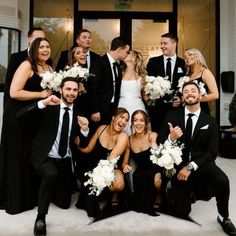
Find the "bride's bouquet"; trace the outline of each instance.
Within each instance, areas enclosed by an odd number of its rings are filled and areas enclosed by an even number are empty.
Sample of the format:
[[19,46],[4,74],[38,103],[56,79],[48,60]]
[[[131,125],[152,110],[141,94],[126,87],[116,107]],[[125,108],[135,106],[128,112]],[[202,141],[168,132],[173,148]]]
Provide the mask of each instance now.
[[90,192],[89,195],[94,195],[99,196],[105,187],[109,187],[111,184],[115,179],[115,173],[114,169],[116,168],[117,161],[118,161],[120,157],[119,156],[111,160],[100,160],[97,166],[91,171],[85,173],[85,176],[88,176],[89,178],[85,183],[84,181],[84,186],[87,186],[88,184]]
[[150,161],[151,159],[152,163],[160,166],[165,168],[165,173],[167,177],[172,177],[176,172],[174,165],[179,165],[182,161],[182,151],[184,144],[178,145],[178,143],[172,143],[168,140],[166,140],[164,144],[160,144],[159,146],[155,145],[152,145],[151,150]]
[[[189,76],[184,76],[180,78],[178,82],[178,86],[177,87],[179,88],[179,92],[182,93],[182,90],[183,84],[189,81],[190,81],[190,80]],[[207,94],[205,87],[205,84],[202,82],[198,82],[197,80],[193,80],[193,82],[197,84],[200,90],[200,94],[203,96],[206,96]]]
[[155,77],[153,76],[146,76],[144,90],[145,92],[148,96],[147,104],[150,105],[154,106],[155,105],[155,101],[160,98],[166,96],[164,95],[170,94],[172,93],[171,86],[171,84],[167,77],[164,77],[164,78],[160,76]]

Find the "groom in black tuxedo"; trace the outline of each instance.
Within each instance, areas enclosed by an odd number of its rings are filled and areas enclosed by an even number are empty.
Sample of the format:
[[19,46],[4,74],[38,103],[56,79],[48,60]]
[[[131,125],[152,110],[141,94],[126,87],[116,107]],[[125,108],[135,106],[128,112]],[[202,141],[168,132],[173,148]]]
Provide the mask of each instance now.
[[41,179],[38,201],[38,214],[35,222],[34,233],[36,236],[41,235],[46,235],[46,224],[45,219],[48,212],[49,205],[51,201],[58,206],[64,209],[69,208],[71,200],[74,180],[73,171],[74,161],[77,154],[77,149],[74,143],[75,138],[78,134],[78,122],[81,126],[88,123],[87,119],[83,117],[78,117],[79,113],[74,105],[74,101],[77,97],[79,86],[78,81],[74,78],[68,77],[64,79],[63,78],[60,89],[61,99],[53,95],[32,105],[22,109],[18,114],[18,117],[22,119],[28,116],[34,112],[38,112],[41,116],[41,123],[39,127],[38,133],[32,142],[29,153],[31,161]]
[[[159,76],[163,77],[168,76],[171,83],[171,88],[173,92],[172,96],[166,96],[163,100],[163,98],[158,99],[154,107],[150,106],[148,108],[151,124],[152,131],[159,132],[162,123],[164,118],[168,111],[174,108],[178,108],[181,104],[181,99],[176,92],[179,78],[186,74],[185,61],[181,58],[177,56],[176,52],[178,40],[177,36],[171,33],[166,33],[161,36],[161,40],[160,47],[163,53],[163,55],[156,57],[150,58],[150,59],[147,65],[147,72],[149,76]],[[170,65],[168,69],[168,67],[168,60]]]
[[218,128],[215,119],[202,111],[201,112],[200,103],[201,97],[198,85],[191,80],[183,85],[182,93],[183,95],[183,100],[186,105],[181,109],[173,110],[168,113],[164,121],[158,137],[158,142],[162,143],[167,139],[174,142],[177,140],[185,145],[183,152],[182,161],[178,167],[177,165],[177,171],[171,180],[174,202],[170,213],[182,218],[188,219],[191,211],[191,203],[195,200],[208,200],[212,197],[216,198],[218,214],[217,220],[225,232],[229,235],[236,235],[236,230],[233,224],[229,218],[229,212],[228,208],[230,189],[229,184],[229,180],[225,173],[216,165],[215,160],[218,154]]
[[92,121],[98,124],[109,124],[112,116],[114,112],[118,105],[120,93],[120,89],[122,76],[121,71],[120,65],[120,61],[124,60],[129,53],[130,47],[121,37],[117,37],[112,40],[110,50],[98,60],[96,62],[94,66],[94,70],[90,71],[96,76],[91,81],[92,88],[90,89],[91,93],[91,103],[89,107]]

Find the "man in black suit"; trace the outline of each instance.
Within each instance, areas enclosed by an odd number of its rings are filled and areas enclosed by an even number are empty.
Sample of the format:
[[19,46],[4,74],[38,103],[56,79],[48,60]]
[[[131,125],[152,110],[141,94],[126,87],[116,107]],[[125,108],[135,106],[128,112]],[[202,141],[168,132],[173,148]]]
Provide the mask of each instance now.
[[11,83],[15,72],[19,66],[28,56],[28,52],[30,47],[32,43],[35,39],[40,37],[44,38],[45,36],[45,34],[41,27],[35,27],[33,28],[31,28],[28,32],[28,48],[22,51],[15,53],[11,54],[7,69],[5,80],[4,89],[4,108],[9,98],[10,100],[10,96],[9,92]]
[[[90,71],[94,64],[94,63],[100,56],[94,52],[90,50],[92,41],[91,33],[90,31],[86,29],[83,29],[78,32],[76,41],[77,45],[82,47],[85,51],[87,56],[86,62],[87,60],[87,64],[86,66],[89,70]],[[63,70],[68,63],[69,55],[69,50],[65,50],[63,51],[62,51],[57,65],[56,67],[56,71]]]
[[[164,118],[168,111],[174,108],[178,108],[181,104],[181,100],[179,96],[178,97],[176,92],[179,78],[185,75],[186,71],[185,66],[185,61],[181,58],[177,56],[176,51],[177,47],[178,39],[175,35],[170,33],[166,33],[161,36],[161,40],[160,47],[163,53],[163,55],[156,57],[150,58],[150,59],[147,65],[147,72],[149,76],[159,76],[163,77],[168,76],[171,83],[171,89],[173,90],[173,94],[170,96],[166,96],[163,100],[163,98],[158,99],[154,107],[148,107],[151,124],[152,131],[159,132],[162,123]],[[170,69],[169,74],[167,68],[168,60],[170,60]]]
[[91,116],[91,120],[96,123],[109,124],[112,116],[114,112],[118,105],[120,93],[120,89],[122,76],[120,66],[120,61],[124,60],[129,53],[130,47],[121,37],[117,37],[112,40],[110,50],[97,61],[94,66],[94,70],[91,72],[96,76],[91,81],[91,103],[89,107]]
[[168,113],[164,121],[157,140],[162,143],[168,138],[171,142],[176,142],[177,140],[185,145],[183,152],[182,161],[178,167],[177,165],[177,171],[171,180],[171,184],[173,192],[173,205],[170,209],[170,213],[182,218],[188,219],[191,211],[191,203],[195,200],[208,200],[215,195],[216,198],[218,214],[217,220],[225,232],[229,235],[236,235],[236,230],[229,218],[229,212],[228,208],[230,189],[229,184],[229,180],[225,173],[216,165],[215,160],[218,154],[218,128],[215,119],[202,111],[200,107],[200,101],[201,99],[200,90],[197,84],[192,81],[184,83],[182,91],[185,106],[181,109],[173,110]]
[[[77,153],[77,149],[74,142],[78,129],[77,120],[80,125],[88,124],[88,120],[83,117],[78,117],[79,113],[73,103],[78,94],[79,85],[77,80],[75,78],[67,77],[62,80],[60,89],[61,99],[53,95],[37,103],[24,108],[18,113],[18,117],[22,119],[34,112],[40,112],[41,118],[41,123],[39,127],[38,133],[32,142],[29,153],[31,161],[41,179],[38,201],[38,214],[35,222],[34,231],[34,235],[46,235],[46,223],[45,219],[48,212],[49,205],[51,201],[58,206],[64,209],[69,208],[70,204],[74,181],[73,170],[74,159]],[[64,125],[64,116],[67,115],[67,126]],[[67,127],[67,131],[63,131],[65,127]],[[65,143],[61,143],[63,139]]]

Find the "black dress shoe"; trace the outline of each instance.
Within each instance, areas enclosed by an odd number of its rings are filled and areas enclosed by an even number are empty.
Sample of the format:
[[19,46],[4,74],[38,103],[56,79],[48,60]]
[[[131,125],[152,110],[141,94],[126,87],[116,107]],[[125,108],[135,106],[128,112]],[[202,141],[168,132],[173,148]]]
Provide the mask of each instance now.
[[218,223],[222,226],[223,231],[228,235],[236,235],[236,229],[235,227],[229,218],[225,219],[224,218],[222,222],[218,216],[217,219]]
[[154,208],[150,210],[150,212],[149,210],[147,214],[151,216],[160,216],[160,214],[156,212]]
[[46,236],[46,225],[45,221],[41,220],[36,220],[34,227],[34,235],[37,236]]

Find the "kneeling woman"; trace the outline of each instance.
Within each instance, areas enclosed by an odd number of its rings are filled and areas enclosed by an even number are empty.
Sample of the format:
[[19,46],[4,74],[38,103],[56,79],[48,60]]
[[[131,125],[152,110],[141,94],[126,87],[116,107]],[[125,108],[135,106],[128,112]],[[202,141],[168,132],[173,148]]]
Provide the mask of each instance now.
[[134,160],[135,165],[135,169],[133,175],[134,201],[133,199],[134,210],[138,212],[146,213],[153,216],[159,215],[155,213],[155,208],[160,208],[161,198],[161,192],[160,192],[162,180],[161,177],[161,168],[151,162],[150,158],[150,154],[151,145],[156,145],[157,133],[148,131],[148,117],[146,113],[141,110],[137,110],[132,114],[131,121],[131,125],[134,132],[129,138],[129,143],[127,148],[125,154],[124,160],[122,164],[124,174],[130,172],[133,168],[128,164],[130,159]]
[[[129,114],[127,110],[123,108],[118,108],[112,118],[110,125],[102,125],[97,129],[95,133],[90,140],[87,147],[83,148],[78,145],[81,143],[81,138],[76,138],[76,143],[80,152],[85,153],[91,153],[90,158],[94,168],[101,159],[107,159],[111,160],[117,157],[122,155],[126,148],[128,144],[128,138],[127,134],[123,130],[127,125],[129,118]],[[89,191],[87,187],[83,187],[80,194],[76,207],[81,208],[87,210],[88,216],[93,217],[99,217],[101,212],[99,206],[99,197],[89,195]],[[124,176],[122,172],[119,168],[119,162],[118,167],[115,171],[116,178],[112,183],[107,192],[112,193],[111,204],[115,205],[118,204],[118,193],[122,191],[125,185],[124,180]]]

